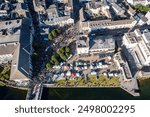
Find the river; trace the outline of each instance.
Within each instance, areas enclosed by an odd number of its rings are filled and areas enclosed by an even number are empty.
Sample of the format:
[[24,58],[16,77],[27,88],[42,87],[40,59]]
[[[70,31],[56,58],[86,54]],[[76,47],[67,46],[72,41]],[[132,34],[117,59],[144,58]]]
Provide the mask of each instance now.
[[0,100],[24,100],[26,96],[27,91],[15,89],[13,88],[4,87],[0,87]]
[[140,88],[141,96],[139,97],[134,97],[129,94],[120,88],[99,88],[91,89],[93,88],[79,89],[51,89],[45,88],[43,91],[42,99],[45,100],[64,100],[62,99],[67,100],[71,99],[74,100],[92,100],[140,100],[150,100],[150,79],[146,79],[148,80],[141,81],[140,84]]
[[[99,88],[93,89],[89,88],[85,89],[57,89],[45,88],[43,91],[42,99],[45,100],[70,100],[68,99],[77,100],[97,100],[127,100],[132,99],[130,100],[139,99],[149,99],[150,101],[150,79],[148,79],[140,82],[141,96],[139,97],[134,97],[129,94],[123,90],[119,88]],[[26,95],[26,91],[10,88],[4,87],[0,87],[0,97],[1,101],[2,99],[11,100],[9,99],[16,100],[21,100],[25,99]]]

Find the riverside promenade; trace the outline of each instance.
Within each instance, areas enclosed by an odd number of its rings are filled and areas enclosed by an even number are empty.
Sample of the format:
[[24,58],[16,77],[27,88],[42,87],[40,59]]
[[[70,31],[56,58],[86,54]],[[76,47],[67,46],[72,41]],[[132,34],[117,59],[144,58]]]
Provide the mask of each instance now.
[[56,86],[53,84],[44,84],[42,83],[35,86],[34,87],[34,88],[28,90],[26,98],[26,100],[41,100],[42,95],[43,91],[43,88],[121,88],[133,96],[138,97],[136,96],[140,96],[140,93],[139,92],[135,92],[135,90],[138,90],[138,85],[136,79],[131,82],[129,83],[123,83],[124,85],[121,84],[121,86],[114,86],[116,87],[112,86],[88,86],[90,87],[84,86],[59,86],[61,87]]

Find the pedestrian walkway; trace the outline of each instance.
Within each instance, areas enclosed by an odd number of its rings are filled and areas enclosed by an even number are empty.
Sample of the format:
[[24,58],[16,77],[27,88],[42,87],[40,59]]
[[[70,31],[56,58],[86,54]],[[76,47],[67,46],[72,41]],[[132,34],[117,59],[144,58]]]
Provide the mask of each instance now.
[[135,91],[137,90],[138,91],[139,90],[138,83],[137,79],[135,78],[133,78],[129,81],[124,81],[122,76],[120,79],[121,84],[121,88],[127,92],[134,96],[140,96],[140,93],[138,92]]

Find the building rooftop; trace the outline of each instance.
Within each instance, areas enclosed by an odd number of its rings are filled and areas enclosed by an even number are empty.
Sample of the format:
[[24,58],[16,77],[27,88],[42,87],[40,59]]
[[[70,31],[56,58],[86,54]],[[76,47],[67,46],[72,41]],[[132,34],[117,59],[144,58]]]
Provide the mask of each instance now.
[[127,41],[128,41],[129,44],[133,44],[138,43],[143,40],[141,31],[138,29],[137,29],[133,32],[125,33],[125,35],[123,36],[125,36]]
[[125,9],[124,11],[118,4],[114,3],[112,3],[112,7],[116,13],[117,15],[121,15],[125,13]]
[[12,20],[4,21],[0,21],[0,30],[3,29],[8,29],[16,27],[16,28],[20,26],[21,26],[22,22],[22,19],[18,19],[16,20]]
[[86,5],[88,9],[96,9],[101,7],[102,3],[100,1],[96,2],[94,1],[90,1],[92,2],[88,2]]
[[45,12],[45,10],[43,4],[43,3],[45,0],[40,1],[42,0],[33,0],[33,5],[36,12]]
[[65,16],[63,17],[58,17],[54,19],[50,20],[46,20],[44,23],[48,25],[59,25],[56,23],[60,22],[64,22],[70,19],[70,16]]
[[90,41],[90,50],[98,49],[97,50],[99,49],[101,50],[105,49],[103,50],[108,49],[114,49],[115,47],[115,42],[112,36],[99,36],[95,38],[91,38]]
[[90,47],[89,46],[89,37],[82,35],[80,35],[77,40],[76,43],[78,48]]
[[18,63],[18,67],[19,71],[27,77],[30,78],[29,76],[30,70],[31,59],[30,56],[31,53],[29,52],[31,51],[30,48],[31,44],[30,46],[32,40],[31,39],[31,35],[32,37],[30,30],[31,32],[30,24],[31,26],[31,21],[27,19],[23,20],[21,31],[20,40],[19,59]]
[[[18,43],[8,43],[6,44],[0,44],[0,55],[11,54],[13,54],[18,45]],[[1,36],[0,38],[1,40]]]
[[24,3],[16,3],[12,5],[15,7],[15,10],[27,10],[28,9],[26,4]]
[[46,10],[48,14],[48,16],[54,18],[58,17],[58,13],[56,5],[52,4],[54,5],[50,5],[48,9]]
[[101,28],[105,27],[114,26],[121,25],[132,24],[134,20],[131,19],[125,20],[111,21],[109,18],[108,20],[104,20],[92,21],[83,22],[83,28],[87,26],[90,28]]
[[[27,81],[28,78],[30,78],[30,66],[31,62],[30,58],[31,48],[32,39],[31,30],[31,22],[28,18],[24,18],[24,19],[17,20],[13,20],[7,21],[7,22],[11,22],[6,25],[6,23],[6,21],[5,21],[1,22],[0,23],[0,30],[2,31],[8,29],[12,29],[10,28],[16,29],[17,27],[17,31],[14,31],[13,33],[5,35],[0,34],[0,55],[11,54],[13,55],[11,69],[10,80],[14,80],[18,78],[19,81],[20,79],[24,77]],[[16,74],[20,74],[20,76],[16,76]]]
[[14,42],[18,42],[20,38],[20,30],[22,22],[22,20],[20,19],[16,20],[14,20],[4,21],[0,22],[0,44],[10,43]]
[[149,30],[145,30],[142,35],[143,39],[144,39],[145,43],[150,43],[150,34]]
[[[126,51],[127,51],[129,55],[127,55],[127,57],[129,60],[130,68],[135,69],[132,71],[137,71],[138,69],[142,69],[142,67],[150,64],[150,55],[149,40],[148,42],[149,38],[149,32],[148,30],[142,31],[141,31],[138,29],[137,29],[133,32],[132,32],[125,34],[123,39],[124,41],[124,45],[125,45],[127,49]],[[131,74],[135,73],[137,72],[134,72]],[[132,45],[133,44],[135,45]]]

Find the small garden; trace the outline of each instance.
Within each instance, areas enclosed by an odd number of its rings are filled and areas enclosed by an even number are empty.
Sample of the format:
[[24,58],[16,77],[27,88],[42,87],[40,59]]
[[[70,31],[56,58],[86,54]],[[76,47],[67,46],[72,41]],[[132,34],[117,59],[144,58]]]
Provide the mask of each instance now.
[[10,74],[10,68],[5,66],[0,66],[0,86],[4,86],[5,84],[2,82],[5,80],[9,80]]
[[91,87],[95,87],[93,86],[98,87],[116,87],[120,86],[120,82],[118,78],[117,77],[107,78],[105,76],[101,75],[97,78],[96,76],[91,76],[87,78],[89,79],[85,80],[84,78],[78,78],[75,80],[62,80],[56,81],[56,84],[55,85],[59,87],[64,86],[74,86],[79,87],[77,86],[81,87],[79,86]]

